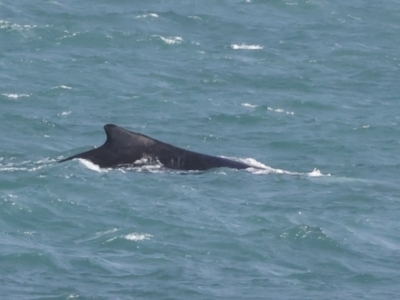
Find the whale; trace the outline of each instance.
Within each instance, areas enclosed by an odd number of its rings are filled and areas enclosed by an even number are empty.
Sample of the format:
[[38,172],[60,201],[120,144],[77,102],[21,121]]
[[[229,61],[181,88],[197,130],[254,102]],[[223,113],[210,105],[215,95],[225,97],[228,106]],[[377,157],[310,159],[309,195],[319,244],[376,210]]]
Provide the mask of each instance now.
[[223,167],[238,169],[244,169],[252,167],[245,163],[225,158],[200,153],[180,148],[163,142],[142,134],[127,130],[119,126],[112,124],[106,124],[104,128],[107,138],[105,143],[100,147],[81,153],[74,155],[59,161],[60,163],[74,159],[85,159],[97,165],[101,168],[119,168],[140,166],[144,165],[159,164],[166,168],[176,170],[197,170],[201,171]]

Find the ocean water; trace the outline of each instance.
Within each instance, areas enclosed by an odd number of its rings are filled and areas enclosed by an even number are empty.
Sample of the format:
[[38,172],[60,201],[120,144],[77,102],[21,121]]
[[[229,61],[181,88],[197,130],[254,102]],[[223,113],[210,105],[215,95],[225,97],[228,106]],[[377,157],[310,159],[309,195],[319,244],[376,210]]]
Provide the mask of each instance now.
[[[80,1],[72,0],[42,1],[0,0],[0,299],[397,299],[400,291],[400,189],[399,185],[400,107],[400,5],[398,1],[253,0],[241,1]],[[179,172],[156,167],[104,170],[88,162],[79,160],[57,163],[59,159],[99,146],[106,140],[103,125],[113,123],[187,149],[241,160],[264,168],[247,170],[215,169],[204,172]]]

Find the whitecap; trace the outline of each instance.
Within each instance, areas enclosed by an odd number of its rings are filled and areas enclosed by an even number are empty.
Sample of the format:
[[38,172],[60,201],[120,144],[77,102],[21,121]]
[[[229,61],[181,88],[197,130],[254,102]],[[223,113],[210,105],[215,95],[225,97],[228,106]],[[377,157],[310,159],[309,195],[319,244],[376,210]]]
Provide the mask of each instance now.
[[38,162],[33,162],[36,164],[47,164],[55,162],[57,162],[57,160],[56,159],[52,159],[48,157],[43,159],[36,161]]
[[177,36],[175,37],[168,37],[168,38],[158,35],[154,35],[154,37],[157,37],[167,44],[181,44],[183,40],[182,37]]
[[3,93],[2,95],[9,98],[16,99],[20,98],[21,97],[30,97],[30,95],[28,94],[9,94]]
[[29,161],[25,161],[27,162],[17,163],[8,163],[5,165],[0,164],[0,172],[7,172],[24,171],[33,172],[41,169],[45,167],[47,165],[40,165],[36,167],[28,166],[32,163]]
[[245,107],[254,108],[258,107],[256,106],[258,105],[253,105],[249,103],[242,103],[241,105]]
[[151,13],[147,14],[141,15],[134,17],[137,18],[146,18],[151,17],[156,18],[160,17],[156,14],[154,13]]
[[284,113],[290,115],[294,115],[294,112],[288,111],[286,111],[280,108],[275,109],[271,107],[267,107],[267,110],[270,111],[276,112],[279,113]]
[[311,172],[307,173],[308,176],[313,177],[329,176],[332,176],[329,174],[325,175],[320,172],[321,171],[316,168],[313,168],[315,169]]
[[265,47],[258,45],[247,45],[243,43],[241,44],[232,44],[231,47],[232,49],[237,50],[261,50]]
[[37,25],[22,25],[13,23],[13,24],[9,22],[4,20],[0,20],[0,29],[7,29],[11,28],[11,30],[29,30],[37,27]]
[[150,240],[153,236],[150,234],[131,233],[123,237],[128,240],[135,241]]
[[32,236],[37,233],[34,231],[25,231],[22,233],[28,235]]
[[56,86],[51,89],[60,89],[58,88],[63,89],[71,89],[73,88],[65,85],[58,85],[60,86]]

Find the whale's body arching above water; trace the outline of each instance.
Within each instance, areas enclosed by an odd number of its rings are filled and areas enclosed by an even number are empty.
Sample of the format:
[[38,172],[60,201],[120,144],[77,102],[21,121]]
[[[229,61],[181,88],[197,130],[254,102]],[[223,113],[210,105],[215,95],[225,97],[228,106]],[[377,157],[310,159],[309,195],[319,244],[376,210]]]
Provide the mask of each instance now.
[[226,167],[240,169],[244,169],[253,167],[245,163],[228,159],[195,152],[187,150],[159,141],[148,136],[133,132],[112,124],[108,124],[104,126],[107,137],[106,142],[98,148],[81,153],[67,158],[60,161],[61,162],[67,161],[75,158],[79,158],[88,160],[102,168],[116,168],[134,166],[146,163],[153,162],[161,163],[164,167],[177,170],[206,170],[219,167]]

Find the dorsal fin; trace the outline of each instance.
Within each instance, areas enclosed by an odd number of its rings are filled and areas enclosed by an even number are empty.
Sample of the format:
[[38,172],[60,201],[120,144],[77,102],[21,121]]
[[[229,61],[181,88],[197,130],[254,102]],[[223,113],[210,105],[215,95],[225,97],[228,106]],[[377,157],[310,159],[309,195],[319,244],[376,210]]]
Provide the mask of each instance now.
[[130,147],[135,146],[149,146],[157,142],[157,141],[151,138],[141,134],[130,131],[113,124],[108,124],[103,127],[107,136],[106,145],[110,146],[114,145],[119,147],[128,146]]
[[108,144],[112,144],[121,139],[121,129],[119,126],[112,124],[106,124],[104,127],[104,129],[106,133],[107,138],[106,143]]

